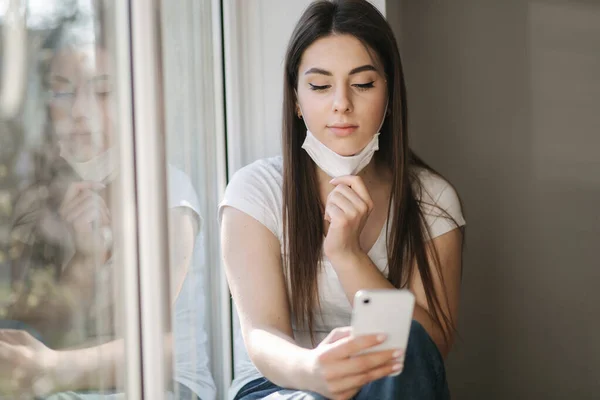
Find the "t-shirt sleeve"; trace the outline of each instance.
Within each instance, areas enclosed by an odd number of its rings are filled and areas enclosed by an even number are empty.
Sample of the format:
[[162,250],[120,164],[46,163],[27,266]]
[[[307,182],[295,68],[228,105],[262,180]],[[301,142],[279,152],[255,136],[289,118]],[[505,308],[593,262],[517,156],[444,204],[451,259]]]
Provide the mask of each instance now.
[[227,206],[235,208],[245,213],[255,219],[267,228],[279,239],[281,230],[280,215],[281,209],[282,189],[280,172],[271,166],[266,162],[261,160],[244,167],[236,172],[228,185],[223,199],[219,205],[218,218],[221,223],[223,209]]
[[202,219],[200,211],[200,205],[198,196],[187,174],[172,165],[168,165],[167,172],[168,170],[168,208],[173,209],[178,207],[182,207],[191,210],[197,220],[200,230],[202,223]]
[[421,173],[422,192],[420,198],[420,202],[426,223],[430,231],[431,239],[438,237],[452,230],[466,225],[462,210],[460,199],[455,189],[444,179],[428,172]]

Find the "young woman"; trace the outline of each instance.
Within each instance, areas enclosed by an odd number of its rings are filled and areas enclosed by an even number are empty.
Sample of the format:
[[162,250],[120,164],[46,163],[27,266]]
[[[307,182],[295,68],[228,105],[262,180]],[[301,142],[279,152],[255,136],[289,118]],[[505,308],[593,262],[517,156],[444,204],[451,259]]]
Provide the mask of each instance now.
[[[407,100],[400,56],[393,33],[383,16],[365,0],[315,1],[303,14],[291,37],[284,65],[283,156],[258,161],[238,171],[229,185],[220,208],[222,247],[227,277],[239,317],[239,331],[236,335],[235,379],[230,394],[235,399],[283,398],[388,399],[445,399],[449,397],[443,362],[453,343],[459,295],[464,218],[458,197],[452,186],[417,157],[409,148],[407,126]],[[356,356],[358,352],[378,344],[377,335],[351,338],[349,334],[353,298],[358,289],[407,288],[417,296],[408,348]]]

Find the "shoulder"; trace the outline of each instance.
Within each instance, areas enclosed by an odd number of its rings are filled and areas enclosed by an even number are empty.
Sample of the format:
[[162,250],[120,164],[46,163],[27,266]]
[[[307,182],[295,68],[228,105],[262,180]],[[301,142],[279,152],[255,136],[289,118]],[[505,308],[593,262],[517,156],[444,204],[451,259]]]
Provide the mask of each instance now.
[[219,220],[224,206],[229,206],[244,212],[257,220],[268,228],[279,238],[281,222],[283,175],[283,161],[281,156],[256,161],[236,171],[228,185],[223,199],[219,206]]
[[256,161],[238,170],[233,176],[227,187],[225,197],[229,198],[232,196],[243,196],[246,194],[258,195],[262,192],[265,196],[269,195],[278,197],[281,196],[283,184],[283,164],[282,157],[274,157]]
[[421,201],[437,203],[440,201],[444,202],[446,200],[458,199],[458,194],[451,184],[441,176],[423,168],[414,169],[415,180],[418,184],[416,188],[416,195],[418,200]]
[[466,222],[464,219],[461,201],[456,189],[444,178],[426,169],[419,168],[414,171],[415,180],[414,185],[415,195],[423,212],[423,215],[428,226],[432,239],[443,234],[448,232],[453,229],[464,226]]
[[275,186],[282,187],[283,181],[283,160],[281,156],[268,158],[258,160],[238,170],[234,175],[228,186],[232,186],[247,180],[257,184],[269,186]]
[[181,212],[186,213],[192,217],[197,224],[197,229],[200,230],[202,225],[202,220],[201,209],[198,195],[193,185],[189,176],[182,170],[170,164],[167,164],[167,186],[168,208],[177,212]]
[[190,208],[197,213],[199,213],[199,201],[197,193],[192,184],[190,177],[182,170],[168,163],[167,168],[167,180],[168,192],[169,208],[173,208],[181,206]]

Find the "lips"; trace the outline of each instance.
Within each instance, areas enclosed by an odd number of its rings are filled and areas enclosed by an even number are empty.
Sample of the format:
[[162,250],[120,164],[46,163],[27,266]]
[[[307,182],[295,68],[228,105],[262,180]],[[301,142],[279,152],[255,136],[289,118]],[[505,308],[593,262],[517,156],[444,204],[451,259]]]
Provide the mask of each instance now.
[[70,140],[74,143],[83,144],[91,144],[93,141],[93,136],[91,132],[72,132],[70,136]]
[[329,125],[328,127],[336,136],[341,137],[345,137],[351,135],[358,127],[357,125],[349,124],[332,124],[334,125]]
[[92,136],[91,132],[73,132],[71,136],[75,138],[87,138]]
[[345,123],[335,123],[337,124],[332,124],[328,126],[331,128],[344,128],[359,127],[355,124]]

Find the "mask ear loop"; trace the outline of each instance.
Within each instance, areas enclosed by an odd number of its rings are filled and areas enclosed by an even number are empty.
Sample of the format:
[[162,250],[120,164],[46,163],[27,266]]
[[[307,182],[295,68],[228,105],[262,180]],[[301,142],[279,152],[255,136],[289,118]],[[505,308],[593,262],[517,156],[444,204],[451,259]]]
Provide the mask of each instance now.
[[380,133],[382,127],[385,122],[386,119],[389,114],[389,108],[388,110],[389,102],[389,97],[387,97],[385,109],[383,117],[378,129],[376,133]]

